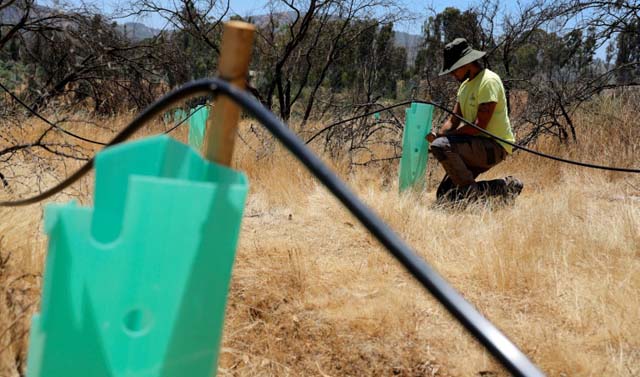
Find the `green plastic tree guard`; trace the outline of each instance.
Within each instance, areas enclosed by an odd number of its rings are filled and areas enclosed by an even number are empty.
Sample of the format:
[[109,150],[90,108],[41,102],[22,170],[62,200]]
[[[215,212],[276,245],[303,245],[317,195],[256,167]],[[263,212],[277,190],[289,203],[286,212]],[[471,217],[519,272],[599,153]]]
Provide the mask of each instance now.
[[202,105],[194,109],[191,109],[191,114],[189,120],[189,125],[188,144],[195,149],[199,151],[201,149],[203,142],[206,126],[206,121],[209,115],[209,109],[206,105]]
[[166,136],[160,136],[107,149],[96,158],[95,208],[82,208],[73,203],[65,205],[49,205],[45,211],[45,230],[50,237],[42,293],[41,313],[34,316],[31,327],[27,375],[31,377],[73,377],[77,376],[132,377],[214,376],[216,372],[226,299],[248,185],[244,174],[204,161],[193,149]]
[[175,110],[173,114],[173,119],[176,123],[181,121],[185,119],[187,115],[187,112],[179,108]]
[[164,113],[162,117],[163,123],[166,125],[171,124],[175,124],[185,119],[187,113],[183,110],[179,108],[171,110],[170,110]]
[[412,103],[410,108],[406,110],[405,128],[403,134],[403,150],[400,162],[399,177],[399,188],[400,192],[410,188],[421,192],[425,187],[425,175],[428,158],[428,143],[425,136],[431,131],[432,124],[433,106],[428,104]]

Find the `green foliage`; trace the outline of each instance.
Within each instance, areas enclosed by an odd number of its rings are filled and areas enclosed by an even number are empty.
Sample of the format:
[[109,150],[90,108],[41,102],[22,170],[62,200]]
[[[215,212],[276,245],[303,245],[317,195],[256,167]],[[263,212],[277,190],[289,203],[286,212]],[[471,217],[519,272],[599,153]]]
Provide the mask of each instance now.
[[467,10],[463,12],[454,7],[448,7],[441,12],[428,18],[423,25],[423,47],[419,50],[414,73],[423,76],[432,76],[437,75],[441,67],[441,58],[443,49],[446,44],[454,39],[459,37],[466,38],[471,45],[477,48],[483,48],[482,42],[486,38],[479,21],[478,14],[472,10]]
[[174,45],[177,49],[184,60],[184,64],[186,64],[184,76],[180,81],[185,81],[212,76],[217,65],[217,57],[215,51],[201,39],[193,36],[189,31],[177,30],[171,37],[175,43]]
[[581,76],[592,74],[596,43],[593,29],[587,30],[586,36],[581,29],[575,29],[563,36],[553,33],[548,33],[541,29],[536,29],[530,35],[527,42],[522,44],[514,50],[510,70],[511,76],[519,78],[526,78],[538,75],[544,75],[550,78],[566,80]]
[[622,32],[617,35],[617,52],[616,65],[619,70],[617,78],[620,83],[625,84],[636,82],[640,79],[640,19],[637,18],[626,25]]
[[394,39],[393,22],[380,26],[376,20],[363,20],[355,22],[352,28],[356,30],[371,30],[371,32],[359,33],[357,38],[351,44],[351,48],[346,49],[339,57],[337,63],[332,67],[329,86],[333,91],[351,91],[354,99],[359,102],[366,102],[376,98],[397,98],[396,83],[407,77],[407,53],[405,48],[394,46]]
[[0,60],[0,79],[5,86],[11,90],[14,90],[25,82],[28,73],[27,68],[23,63],[19,61],[9,60]]

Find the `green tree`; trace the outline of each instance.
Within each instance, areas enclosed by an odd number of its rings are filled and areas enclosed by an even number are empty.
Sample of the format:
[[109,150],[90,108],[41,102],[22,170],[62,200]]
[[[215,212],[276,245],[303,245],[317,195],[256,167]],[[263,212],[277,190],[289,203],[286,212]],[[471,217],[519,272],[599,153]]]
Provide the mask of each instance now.
[[619,84],[626,84],[637,83],[640,78],[640,21],[637,17],[634,22],[628,23],[623,30],[617,35],[617,46],[616,67],[618,70],[617,79]]
[[428,18],[423,25],[423,43],[417,54],[413,71],[415,80],[427,80],[427,96],[439,100],[443,100],[450,96],[450,91],[445,88],[440,80],[436,80],[442,67],[442,52],[446,44],[459,37],[465,38],[475,48],[484,48],[485,34],[483,30],[477,13],[473,9],[462,11],[454,7],[447,7],[443,11]]

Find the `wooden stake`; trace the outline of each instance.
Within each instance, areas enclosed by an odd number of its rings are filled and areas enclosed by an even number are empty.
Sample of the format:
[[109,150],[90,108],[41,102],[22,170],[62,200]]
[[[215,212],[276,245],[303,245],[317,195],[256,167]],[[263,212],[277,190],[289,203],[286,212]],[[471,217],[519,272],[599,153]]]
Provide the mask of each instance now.
[[[226,96],[220,95],[215,101],[211,112],[206,124],[206,128],[203,146],[203,155],[209,160],[229,167],[232,159],[238,120],[240,115],[240,108]],[[244,89],[252,48],[255,30],[255,25],[238,21],[229,21],[224,26],[220,57],[218,64],[218,73],[219,77],[230,82],[235,86]]]

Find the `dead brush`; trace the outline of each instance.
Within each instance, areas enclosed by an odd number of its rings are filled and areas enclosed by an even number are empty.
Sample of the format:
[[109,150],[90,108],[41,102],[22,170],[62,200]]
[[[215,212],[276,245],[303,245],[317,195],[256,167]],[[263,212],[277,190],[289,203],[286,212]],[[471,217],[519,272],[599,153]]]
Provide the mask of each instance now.
[[[487,174],[486,179],[512,174],[522,179],[526,187],[514,206],[496,209],[479,207],[460,211],[442,211],[431,206],[435,196],[432,185],[423,193],[401,196],[397,195],[397,172],[391,163],[352,168],[342,161],[331,161],[339,175],[417,251],[532,358],[549,376],[632,376],[640,374],[639,315],[640,223],[639,176],[578,169],[519,152]],[[254,137],[246,123],[240,130],[246,142],[238,142],[235,164],[249,175],[250,191],[228,301],[218,375],[224,376],[379,375],[422,376],[501,376],[507,373],[427,294],[297,162],[263,136]],[[37,310],[46,245],[41,232],[42,206],[0,210],[0,261],[0,339],[0,376],[14,377],[24,373],[29,316]],[[597,163],[637,167],[639,130],[636,103],[619,97],[591,103],[574,117],[579,131],[578,144],[558,145],[550,140],[538,139],[536,149]],[[77,188],[79,196],[88,204],[93,186],[90,179]],[[125,114],[109,121],[114,130],[122,127],[131,114]],[[21,177],[34,173],[30,160],[22,160]],[[98,129],[93,136],[107,140],[113,131]],[[159,132],[166,127],[158,122],[142,134]],[[429,166],[434,185],[443,173]],[[57,160],[50,163],[58,175],[65,171]],[[186,141],[186,128],[180,128],[174,136]],[[68,201],[64,195],[55,201]]]

